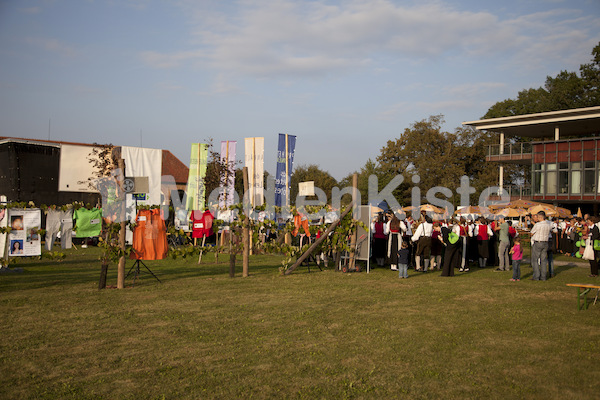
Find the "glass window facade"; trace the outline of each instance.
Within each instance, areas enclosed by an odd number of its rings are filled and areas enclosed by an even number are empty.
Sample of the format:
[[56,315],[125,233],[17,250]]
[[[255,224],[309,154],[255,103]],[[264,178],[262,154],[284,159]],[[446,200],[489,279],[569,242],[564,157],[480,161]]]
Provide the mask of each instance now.
[[536,142],[532,143],[531,186],[533,196],[547,197],[549,199],[578,199],[587,200],[600,198],[600,137],[589,137],[587,138]]
[[594,161],[588,161],[584,162],[566,162],[542,164],[533,164],[532,173],[533,195],[581,195],[600,194],[600,175],[598,172],[598,163]]
[[533,194],[544,194],[545,192],[544,177],[545,179],[544,170],[544,164],[534,164],[532,171],[533,171],[533,180],[532,178],[533,186]]

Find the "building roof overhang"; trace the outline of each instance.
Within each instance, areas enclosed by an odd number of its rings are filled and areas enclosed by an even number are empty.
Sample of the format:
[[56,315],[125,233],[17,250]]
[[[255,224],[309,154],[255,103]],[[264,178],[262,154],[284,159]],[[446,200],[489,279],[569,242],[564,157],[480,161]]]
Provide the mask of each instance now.
[[472,126],[479,130],[486,130],[504,134],[510,136],[520,136],[537,138],[550,137],[554,137],[557,126],[561,136],[583,136],[595,133],[600,133],[600,106],[547,112],[506,117],[485,119],[481,120],[465,122],[461,123],[464,125]]

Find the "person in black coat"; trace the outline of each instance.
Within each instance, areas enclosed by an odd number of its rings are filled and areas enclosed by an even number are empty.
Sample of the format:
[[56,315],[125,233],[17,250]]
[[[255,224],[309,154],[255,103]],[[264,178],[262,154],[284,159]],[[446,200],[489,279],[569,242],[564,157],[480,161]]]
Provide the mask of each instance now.
[[461,258],[460,253],[461,249],[460,236],[460,227],[456,222],[452,229],[446,227],[442,228],[442,236],[445,247],[444,256],[443,267],[441,276],[455,276],[455,268],[460,268]]
[[[593,247],[595,240],[600,240],[600,230],[597,225],[598,221],[599,221],[597,217],[592,216],[588,218],[587,222],[590,230],[589,235],[591,235],[591,239],[590,243]],[[599,265],[600,251],[594,250],[594,259],[589,261],[591,274],[588,276],[593,277],[597,277],[598,275]]]

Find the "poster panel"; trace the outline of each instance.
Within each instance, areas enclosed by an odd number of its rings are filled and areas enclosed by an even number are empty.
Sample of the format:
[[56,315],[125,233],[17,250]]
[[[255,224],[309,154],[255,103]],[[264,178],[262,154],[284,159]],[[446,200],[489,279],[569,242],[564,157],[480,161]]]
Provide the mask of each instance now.
[[359,220],[367,227],[367,230],[360,226],[357,227],[356,260],[369,261],[371,247],[370,243],[371,239],[370,225],[371,227],[370,209],[370,205],[360,205],[360,216]]
[[299,182],[299,189],[298,196],[306,196],[306,197],[315,195],[315,190],[314,181],[308,181],[306,182]]
[[8,216],[8,222],[12,230],[8,236],[9,246],[9,256],[37,256],[41,255],[41,238],[38,232],[41,227],[41,209],[9,209]]

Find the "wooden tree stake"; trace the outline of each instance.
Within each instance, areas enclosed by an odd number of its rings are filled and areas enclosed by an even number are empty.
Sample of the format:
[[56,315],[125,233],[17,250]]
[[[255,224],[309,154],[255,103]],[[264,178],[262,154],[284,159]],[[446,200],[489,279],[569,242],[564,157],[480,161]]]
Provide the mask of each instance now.
[[353,199],[353,202],[347,210],[342,214],[338,220],[334,221],[320,237],[321,238],[316,239],[313,243],[303,255],[297,259],[297,261],[289,268],[284,272],[285,275],[289,275],[316,249],[328,236],[336,227],[343,218],[352,210],[355,203]]
[[[246,208],[244,204],[243,211],[244,215],[243,226],[243,265],[242,277],[249,277],[249,265],[250,245],[249,222],[249,215],[245,212]],[[243,175],[244,193],[249,193],[248,167],[243,167]]]
[[[349,266],[350,270],[354,270],[356,263],[356,252],[355,252],[357,237],[358,230],[354,228],[354,230],[351,234],[350,253]],[[357,197],[358,174],[353,174],[352,185],[353,183],[352,196],[354,202]]]
[[[126,239],[126,221],[125,199],[121,202],[120,219],[119,246],[123,255],[119,258],[117,273],[117,289],[124,289],[125,275],[125,261]],[[125,171],[126,165],[119,151],[117,162],[118,167],[121,171],[122,177],[125,177]],[[126,196],[124,192],[123,188],[121,188],[120,193],[124,196]],[[121,181],[121,186],[123,183]]]

